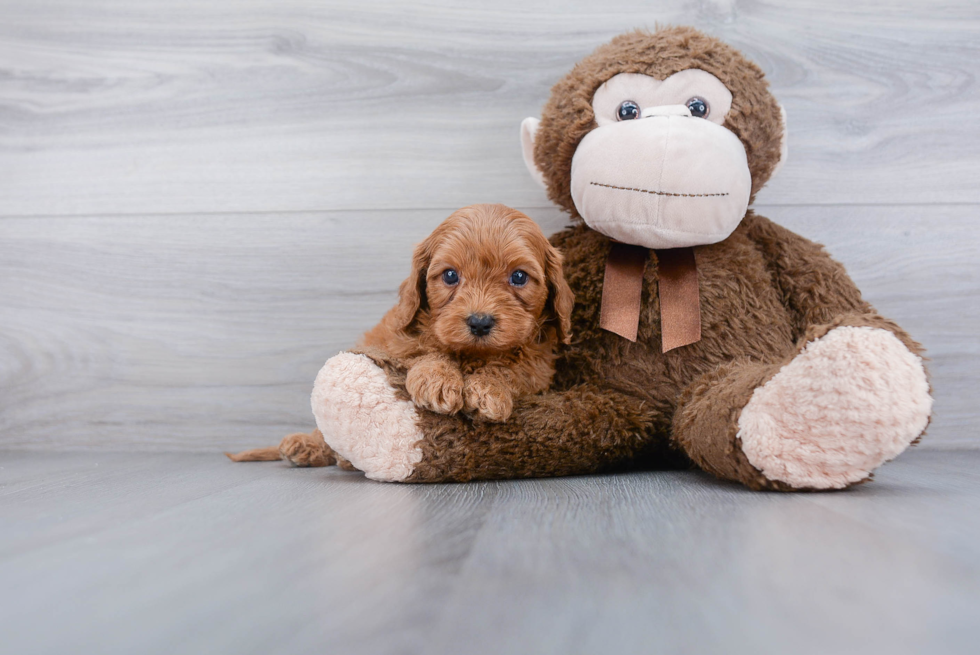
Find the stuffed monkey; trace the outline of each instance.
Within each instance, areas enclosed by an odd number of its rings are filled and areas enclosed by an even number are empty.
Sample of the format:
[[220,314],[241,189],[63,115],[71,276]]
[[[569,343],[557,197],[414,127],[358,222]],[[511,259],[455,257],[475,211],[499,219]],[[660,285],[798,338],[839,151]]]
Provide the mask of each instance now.
[[488,423],[418,410],[404,395],[404,374],[380,352],[346,352],[329,359],[316,379],[311,403],[326,449],[378,481],[423,482],[566,475],[632,468],[696,467],[755,489],[791,490],[838,489],[859,483],[918,439],[929,421],[932,401],[919,345],[895,323],[875,313],[840,265],[820,247],[747,209],[786,154],[785,119],[759,68],[729,46],[691,28],[670,28],[620,35],[580,62],[553,90],[540,119],[525,119],[521,132],[525,161],[552,201],[569,213],[574,224],[551,238],[565,255],[565,276],[575,295],[571,344],[561,351],[551,391],[518,401],[508,422]]

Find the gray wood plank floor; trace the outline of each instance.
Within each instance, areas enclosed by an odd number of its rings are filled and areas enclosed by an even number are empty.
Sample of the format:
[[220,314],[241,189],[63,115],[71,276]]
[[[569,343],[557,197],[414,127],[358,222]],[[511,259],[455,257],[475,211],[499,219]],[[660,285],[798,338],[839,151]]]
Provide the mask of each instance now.
[[882,469],[874,482],[843,493],[781,495],[750,492],[694,472],[664,472],[458,485],[404,486],[369,482],[356,472],[290,469],[278,463],[235,465],[218,456],[186,454],[0,452],[0,651],[7,653],[683,653],[889,653],[976,653],[980,625],[980,452],[912,450]]

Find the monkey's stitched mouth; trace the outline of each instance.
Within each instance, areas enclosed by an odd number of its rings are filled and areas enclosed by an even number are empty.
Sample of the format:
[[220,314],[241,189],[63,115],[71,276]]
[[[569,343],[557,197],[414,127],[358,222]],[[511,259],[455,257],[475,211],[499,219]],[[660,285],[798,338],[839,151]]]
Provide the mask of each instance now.
[[590,185],[608,188],[616,190],[630,191],[662,196],[681,197],[715,197],[728,196],[730,193],[709,193],[705,194],[685,193],[676,193],[661,191],[617,186],[591,181]]

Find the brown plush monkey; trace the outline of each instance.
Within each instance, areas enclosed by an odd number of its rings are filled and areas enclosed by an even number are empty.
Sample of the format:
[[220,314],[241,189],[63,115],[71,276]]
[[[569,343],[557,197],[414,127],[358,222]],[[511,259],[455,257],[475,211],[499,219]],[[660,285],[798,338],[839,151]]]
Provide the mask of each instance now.
[[928,423],[932,403],[918,343],[866,303],[844,270],[821,247],[753,213],[747,206],[785,156],[785,122],[760,69],[732,48],[691,28],[623,34],[588,56],[554,87],[540,122],[528,118],[521,127],[526,163],[554,202],[570,213],[576,224],[551,238],[565,254],[565,275],[576,297],[572,321],[573,342],[561,352],[552,391],[519,401],[507,423],[483,424],[418,410],[399,392],[405,377],[378,353],[343,353],[329,360],[318,375],[312,398],[314,414],[329,447],[375,480],[418,482],[580,474],[629,467],[696,466],[754,489],[832,489],[857,484],[919,437]]

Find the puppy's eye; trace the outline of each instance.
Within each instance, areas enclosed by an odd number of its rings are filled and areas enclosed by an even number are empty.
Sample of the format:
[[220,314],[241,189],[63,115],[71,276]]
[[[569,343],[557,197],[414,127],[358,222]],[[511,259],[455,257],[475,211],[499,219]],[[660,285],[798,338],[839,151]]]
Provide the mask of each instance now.
[[685,103],[690,112],[693,117],[706,118],[710,112],[710,108],[706,100],[696,96],[691,98]]
[[459,276],[457,271],[453,269],[448,269],[442,273],[442,279],[445,284],[449,286],[455,286],[459,281]]
[[521,287],[526,285],[528,281],[528,277],[527,273],[522,270],[515,270],[510,277],[510,283],[514,286]]
[[640,108],[636,102],[628,100],[621,103],[617,109],[617,116],[618,120],[632,120],[640,117]]

